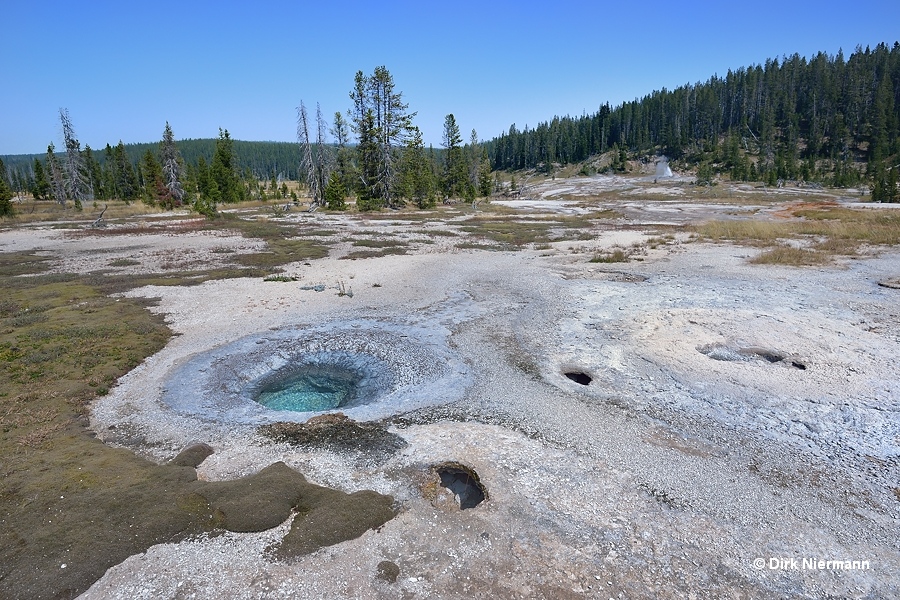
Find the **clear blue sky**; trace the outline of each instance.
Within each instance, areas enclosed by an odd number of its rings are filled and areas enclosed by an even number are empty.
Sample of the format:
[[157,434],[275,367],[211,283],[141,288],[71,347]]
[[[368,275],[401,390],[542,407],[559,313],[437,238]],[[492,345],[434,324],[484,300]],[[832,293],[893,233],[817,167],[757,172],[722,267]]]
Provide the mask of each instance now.
[[503,2],[354,2],[338,0],[311,2],[265,1],[152,1],[6,0],[0,10],[0,73],[4,87],[0,99],[0,155],[44,152],[49,142],[62,146],[58,108],[68,108],[80,141],[98,150],[107,144],[157,141],[169,120],[177,139],[215,137],[219,127],[228,129],[235,139],[294,141],[296,108],[302,99],[312,113],[318,101],[327,117],[350,106],[348,95],[356,70],[370,73],[377,65],[387,65],[427,141],[439,146],[444,115],[454,113],[466,140],[474,127],[482,139],[493,138],[514,124],[533,126],[556,115],[592,113],[605,101],[614,105],[664,87],[671,88],[794,52],[807,56],[821,50],[830,54],[900,40],[900,4],[899,0],[700,2],[587,2],[574,0]]

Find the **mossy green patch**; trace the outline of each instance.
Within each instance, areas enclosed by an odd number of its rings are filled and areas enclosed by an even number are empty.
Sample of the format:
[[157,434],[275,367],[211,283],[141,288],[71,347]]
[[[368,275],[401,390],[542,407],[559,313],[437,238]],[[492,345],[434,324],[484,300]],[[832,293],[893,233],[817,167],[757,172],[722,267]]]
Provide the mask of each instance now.
[[390,497],[381,495],[373,491],[365,490],[347,495],[337,491],[325,488],[321,488],[314,493],[301,498],[297,516],[292,523],[290,531],[281,542],[270,550],[278,558],[287,559],[311,553],[320,548],[359,537],[369,530],[381,527],[396,514]]
[[233,261],[242,266],[263,270],[270,270],[276,267],[292,262],[310,260],[327,256],[328,248],[315,241],[304,239],[278,239],[268,242],[268,251],[246,254],[241,254],[234,256]]
[[355,239],[352,243],[353,246],[370,248],[386,248],[403,247],[408,245],[407,242],[389,239]]
[[306,236],[317,236],[321,234],[321,230],[306,229],[302,227],[263,219],[243,219],[233,215],[227,215],[221,222],[223,227],[238,231],[245,237],[264,240],[269,248],[265,252],[237,255],[232,259],[236,264],[262,271],[266,271],[291,262],[321,258],[328,255],[328,245]]
[[351,260],[373,258],[382,257],[390,255],[402,255],[407,254],[407,249],[403,246],[395,246],[372,250],[364,250],[352,251],[339,258],[343,260]]

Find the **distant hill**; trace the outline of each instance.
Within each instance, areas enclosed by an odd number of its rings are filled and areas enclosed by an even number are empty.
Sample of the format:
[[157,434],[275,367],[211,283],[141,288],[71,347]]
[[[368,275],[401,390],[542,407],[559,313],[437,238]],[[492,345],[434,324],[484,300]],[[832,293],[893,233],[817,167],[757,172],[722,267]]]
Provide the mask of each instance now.
[[[234,140],[234,150],[240,170],[249,169],[257,178],[268,179],[274,173],[283,178],[294,180],[298,179],[300,156],[299,148],[296,143],[282,142],[258,142]],[[216,139],[186,139],[177,142],[177,146],[187,164],[195,165],[201,156],[210,164],[215,150]],[[12,155],[0,157],[10,171],[30,172],[35,158],[46,159],[46,153],[40,154]],[[136,166],[148,149],[156,153],[159,147],[158,141],[153,143],[125,144],[125,150],[132,163]],[[105,148],[92,148],[95,157],[102,165],[105,161]],[[64,153],[57,153],[61,158]]]
[[729,70],[724,77],[714,75],[704,83],[688,84],[672,90],[662,89],[618,106],[602,105],[596,113],[579,117],[555,117],[532,128],[519,129],[515,127],[486,143],[494,168],[510,170],[540,168],[552,169],[554,163],[577,163],[616,149],[614,167],[624,169],[624,156],[665,154],[686,166],[703,165],[713,171],[728,173],[734,179],[773,182],[783,178],[822,181],[836,186],[855,185],[861,176],[876,184],[897,176],[894,166],[900,164],[900,42],[892,45],[880,44],[873,49],[858,47],[849,57],[819,53],[808,59],[799,55],[767,60],[765,64]]

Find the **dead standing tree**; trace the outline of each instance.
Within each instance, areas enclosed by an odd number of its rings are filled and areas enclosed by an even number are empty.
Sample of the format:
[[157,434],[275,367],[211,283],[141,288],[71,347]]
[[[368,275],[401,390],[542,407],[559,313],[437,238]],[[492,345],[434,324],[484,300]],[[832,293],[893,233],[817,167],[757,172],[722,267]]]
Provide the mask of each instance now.
[[326,145],[326,132],[328,128],[328,124],[323,117],[319,103],[317,103],[317,133],[315,159],[316,165],[315,172],[317,180],[317,188],[321,195],[321,199],[324,204],[324,192],[333,167],[331,154]]
[[329,126],[322,115],[320,106],[317,102],[315,153],[313,150],[309,135],[309,125],[305,104],[301,101],[298,111],[297,135],[299,144],[301,148],[301,157],[300,172],[306,175],[311,201],[309,211],[313,211],[325,204],[324,191],[331,172],[331,156],[326,145],[326,132]]
[[82,210],[83,201],[90,198],[90,184],[85,176],[79,141],[78,141],[67,109],[61,108],[60,114],[66,151],[65,180],[67,196],[72,199],[77,210]]
[[311,212],[323,204],[323,191],[320,187],[320,182],[317,176],[317,165],[313,158],[312,150],[309,138],[308,116],[304,104],[302,100],[298,109],[297,136],[301,151],[301,157],[300,172],[306,175],[311,200],[309,209]]

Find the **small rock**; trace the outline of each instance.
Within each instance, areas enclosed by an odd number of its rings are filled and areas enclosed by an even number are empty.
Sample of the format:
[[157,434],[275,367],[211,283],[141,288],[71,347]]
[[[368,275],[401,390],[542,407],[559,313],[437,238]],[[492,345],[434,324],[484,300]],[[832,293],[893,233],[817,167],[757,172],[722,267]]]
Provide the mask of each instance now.
[[[388,583],[395,583],[400,572],[399,566],[393,562],[385,560],[379,563],[376,568],[376,577]],[[411,581],[415,581],[415,578],[411,578]]]

